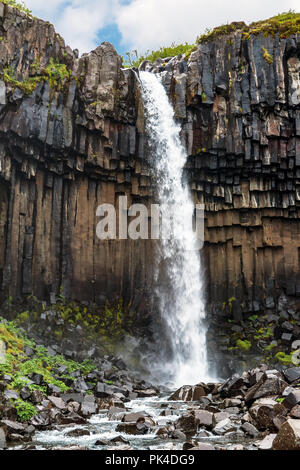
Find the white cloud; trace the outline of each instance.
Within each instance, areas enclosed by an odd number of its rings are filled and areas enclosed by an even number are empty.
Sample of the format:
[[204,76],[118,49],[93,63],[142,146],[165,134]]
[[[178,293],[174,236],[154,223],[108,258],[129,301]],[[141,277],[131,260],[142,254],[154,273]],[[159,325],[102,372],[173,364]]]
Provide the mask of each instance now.
[[131,48],[136,48],[141,52],[151,48],[156,48],[162,45],[168,45],[173,42],[194,42],[197,36],[208,28],[234,21],[242,20],[247,22],[270,17],[280,12],[299,8],[298,0],[263,0],[225,0],[179,0],[133,0],[131,4],[122,6],[118,12],[117,23],[122,34],[124,44]]
[[42,18],[53,22],[57,30],[72,48],[78,48],[81,53],[88,52],[99,44],[97,36],[101,29],[113,24],[118,26],[122,36],[122,46],[128,50],[136,48],[141,52],[176,42],[183,42],[187,41],[193,43],[198,35],[204,32],[206,28],[210,28],[229,22],[242,20],[248,22],[269,17],[285,10],[294,9],[299,9],[299,0],[238,0],[106,0],[25,0],[26,5],[33,10],[34,14]]
[[69,44],[73,49],[78,48],[81,53],[88,52],[98,46],[97,34],[101,29],[115,22],[115,13],[120,0],[52,0],[47,3],[43,0],[26,0],[26,5],[32,10],[35,15],[53,22],[57,32],[61,34],[65,40],[66,44]]

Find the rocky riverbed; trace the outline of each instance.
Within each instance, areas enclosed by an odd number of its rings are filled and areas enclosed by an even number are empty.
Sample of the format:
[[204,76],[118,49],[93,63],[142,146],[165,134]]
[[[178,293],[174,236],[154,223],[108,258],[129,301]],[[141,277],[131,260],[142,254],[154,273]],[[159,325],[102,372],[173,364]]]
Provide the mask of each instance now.
[[[97,365],[74,362],[45,350],[23,338],[13,324],[3,321],[0,331],[2,338],[6,333],[6,362],[2,358],[0,384],[0,448],[22,450],[63,449],[97,450],[272,450],[300,450],[300,367],[293,367],[283,371],[271,370],[265,365],[234,376],[222,383],[200,383],[194,386],[187,385],[174,392],[162,387],[153,386],[140,378],[138,374],[128,370],[122,359],[110,356],[98,358]],[[17,347],[24,357],[20,358],[12,347]],[[14,374],[4,372],[10,365]],[[41,372],[29,372],[35,368]]]

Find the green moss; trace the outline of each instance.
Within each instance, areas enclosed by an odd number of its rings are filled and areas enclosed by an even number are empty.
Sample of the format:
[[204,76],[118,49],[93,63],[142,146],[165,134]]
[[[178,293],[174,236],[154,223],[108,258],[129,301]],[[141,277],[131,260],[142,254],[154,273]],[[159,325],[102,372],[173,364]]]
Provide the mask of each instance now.
[[262,48],[263,53],[264,53],[263,55],[265,60],[268,64],[272,64],[273,62],[273,58],[266,48]]
[[244,22],[233,22],[233,23],[217,27],[212,30],[206,31],[206,33],[198,37],[196,42],[199,44],[208,42],[213,40],[238,31],[242,32],[244,39],[249,39],[253,35],[257,35],[262,33],[266,36],[272,35],[273,36],[278,33],[281,38],[286,38],[293,34],[300,33],[300,13],[296,13],[293,11],[288,11],[290,12],[283,13],[265,20],[254,22],[247,26]]
[[[68,374],[79,370],[84,376],[96,369],[95,365],[89,361],[85,361],[81,364],[74,361],[65,359],[63,356],[57,355],[53,357],[48,354],[47,349],[40,346],[36,347],[35,343],[27,339],[21,331],[16,327],[14,322],[5,322],[0,317],[0,339],[4,341],[6,345],[6,358],[4,364],[0,364],[0,375],[5,373],[11,375],[12,380],[8,387],[13,390],[21,390],[24,386],[28,386],[30,390],[38,390],[46,392],[48,384],[54,385],[60,388],[61,392],[65,392],[69,390],[63,381],[58,379],[52,375],[52,370],[58,368],[63,365],[67,368],[67,374],[60,379],[69,378]],[[30,384],[29,376],[34,373],[42,375],[44,384],[42,387]],[[25,345],[29,346],[34,350],[35,354],[33,358],[26,357],[24,350]]]
[[238,340],[236,343],[237,348],[238,348],[244,351],[249,351],[251,349],[252,345],[250,341],[246,340]]
[[51,58],[49,64],[39,72],[40,65],[37,61],[32,65],[32,69],[37,75],[29,77],[25,80],[21,81],[16,78],[13,66],[7,67],[3,70],[3,78],[5,83],[11,85],[13,89],[18,88],[23,91],[25,95],[30,95],[36,88],[39,83],[48,81],[51,88],[57,91],[62,91],[65,85],[69,83],[71,79],[75,79],[72,74],[71,70],[68,69],[66,65],[55,62],[53,58]]
[[286,366],[293,364],[292,360],[292,356],[287,354],[283,352],[278,352],[275,356],[276,359],[281,363]]

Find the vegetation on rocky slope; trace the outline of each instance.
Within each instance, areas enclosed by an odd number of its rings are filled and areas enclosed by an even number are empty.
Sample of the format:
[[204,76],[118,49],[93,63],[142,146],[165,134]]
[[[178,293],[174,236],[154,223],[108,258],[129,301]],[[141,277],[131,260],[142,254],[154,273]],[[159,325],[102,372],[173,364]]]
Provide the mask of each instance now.
[[270,35],[274,36],[278,32],[281,38],[286,38],[293,34],[300,33],[300,14],[290,10],[289,12],[283,13],[265,20],[254,22],[248,25],[243,22],[233,22],[233,23],[220,26],[208,31],[204,34],[198,37],[196,42],[199,44],[214,40],[214,39],[239,31],[243,33],[243,39],[249,39],[251,35],[257,35],[262,33],[266,36]]
[[30,9],[28,9],[23,1],[11,0],[0,0],[0,3],[3,3],[12,7],[16,8],[21,11],[22,11],[31,16],[32,13]]
[[188,59],[192,51],[197,49],[194,44],[190,44],[186,42],[187,43],[181,44],[177,44],[173,43],[169,46],[163,46],[157,50],[147,51],[144,55],[140,55],[137,50],[131,52],[127,52],[124,61],[126,67],[136,67],[138,68],[143,61],[147,60],[152,63],[159,59],[174,57],[180,55],[184,55]]
[[14,89],[18,88],[23,91],[24,94],[29,95],[34,91],[38,83],[45,82],[49,82],[50,87],[55,90],[61,91],[64,87],[71,79],[75,79],[72,74],[72,71],[67,68],[66,64],[62,64],[58,62],[55,62],[53,58],[50,58],[49,64],[45,67],[41,68],[39,62],[35,62],[32,66],[32,70],[33,76],[31,76],[27,79],[21,81],[16,77],[14,69],[11,67],[4,69],[3,74],[4,82],[9,85]]

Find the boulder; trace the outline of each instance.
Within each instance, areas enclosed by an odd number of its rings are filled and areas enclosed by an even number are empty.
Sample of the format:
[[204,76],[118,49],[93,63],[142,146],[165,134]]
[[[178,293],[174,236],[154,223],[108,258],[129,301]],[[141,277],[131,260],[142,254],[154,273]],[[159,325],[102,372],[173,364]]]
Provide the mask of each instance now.
[[283,404],[286,408],[291,409],[295,407],[296,405],[300,404],[300,390],[293,389],[295,390],[292,391],[288,394],[283,402]]
[[122,423],[117,426],[116,431],[119,432],[131,435],[135,435],[140,434],[137,428],[137,427],[136,423],[132,423]]
[[300,450],[300,421],[295,419],[288,419],[284,425],[282,426],[273,443],[273,450]]
[[259,434],[259,432],[257,428],[253,425],[251,423],[245,422],[241,427],[241,428],[245,433],[246,434],[252,437],[257,437]]
[[71,431],[66,434],[67,437],[77,437],[90,436],[91,432],[85,429],[76,429]]
[[31,395],[31,401],[35,404],[41,403],[44,399],[44,393],[38,390],[34,390]]
[[199,424],[200,427],[204,427],[210,429],[213,427],[213,413],[203,410],[195,410],[194,413],[195,418],[198,420]]
[[82,415],[86,417],[90,416],[97,413],[98,408],[93,395],[87,395],[85,396],[80,409]]
[[275,432],[277,429],[274,423],[274,418],[280,415],[284,416],[286,415],[286,411],[285,407],[274,399],[270,398],[263,398],[255,401],[249,410],[249,414],[253,423],[259,429],[257,430],[263,431],[267,429]]
[[52,404],[55,407],[61,410],[62,410],[66,409],[66,405],[63,399],[59,397],[49,396],[48,399]]
[[204,388],[200,385],[195,385],[197,386],[184,386],[177,390],[169,399],[169,401],[183,401],[187,402],[192,401],[198,401],[203,397],[207,395],[207,394]]
[[274,375],[272,376],[264,374],[258,383],[249,389],[245,396],[245,403],[249,403],[257,399],[272,396],[281,395],[287,386],[288,386],[286,382],[281,379],[281,378]]
[[269,434],[261,441],[257,443],[256,444],[260,451],[261,450],[272,450],[274,439],[276,438],[276,434]]
[[213,426],[215,426],[220,422],[230,417],[230,414],[227,412],[218,412],[213,414]]
[[69,412],[68,414],[60,416],[58,420],[57,419],[58,424],[64,425],[73,424],[86,424],[86,419],[74,412]]
[[240,376],[239,374],[235,374],[223,384],[221,386],[219,389],[219,393],[220,393],[222,397],[228,397],[235,396],[238,394],[240,394],[245,384],[244,377]]
[[4,364],[6,360],[6,345],[4,341],[0,340],[0,364]]
[[158,395],[158,391],[154,389],[147,389],[143,390],[135,390],[135,394],[136,392],[140,398],[148,398],[153,397]]
[[290,368],[284,371],[283,372],[285,378],[288,383],[292,383],[299,380],[300,382],[300,367],[292,367],[294,368]]
[[300,419],[300,405],[297,405],[291,410],[290,415],[292,418]]
[[187,414],[185,414],[180,417],[176,424],[176,429],[180,430],[186,434],[187,438],[189,438],[193,437],[196,433],[198,429],[199,423],[199,421],[192,412]]
[[228,418],[219,422],[213,429],[214,434],[220,435],[224,435],[228,433],[237,431],[237,426]]
[[171,435],[171,439],[178,440],[186,440],[186,436],[185,433],[184,433],[178,429],[177,429],[173,431]]
[[5,428],[2,426],[0,426],[0,449],[2,449],[2,450],[6,448],[6,435]]
[[143,418],[147,415],[143,412],[138,412],[134,413],[129,413],[124,416],[122,420],[122,422],[136,422],[141,418]]

